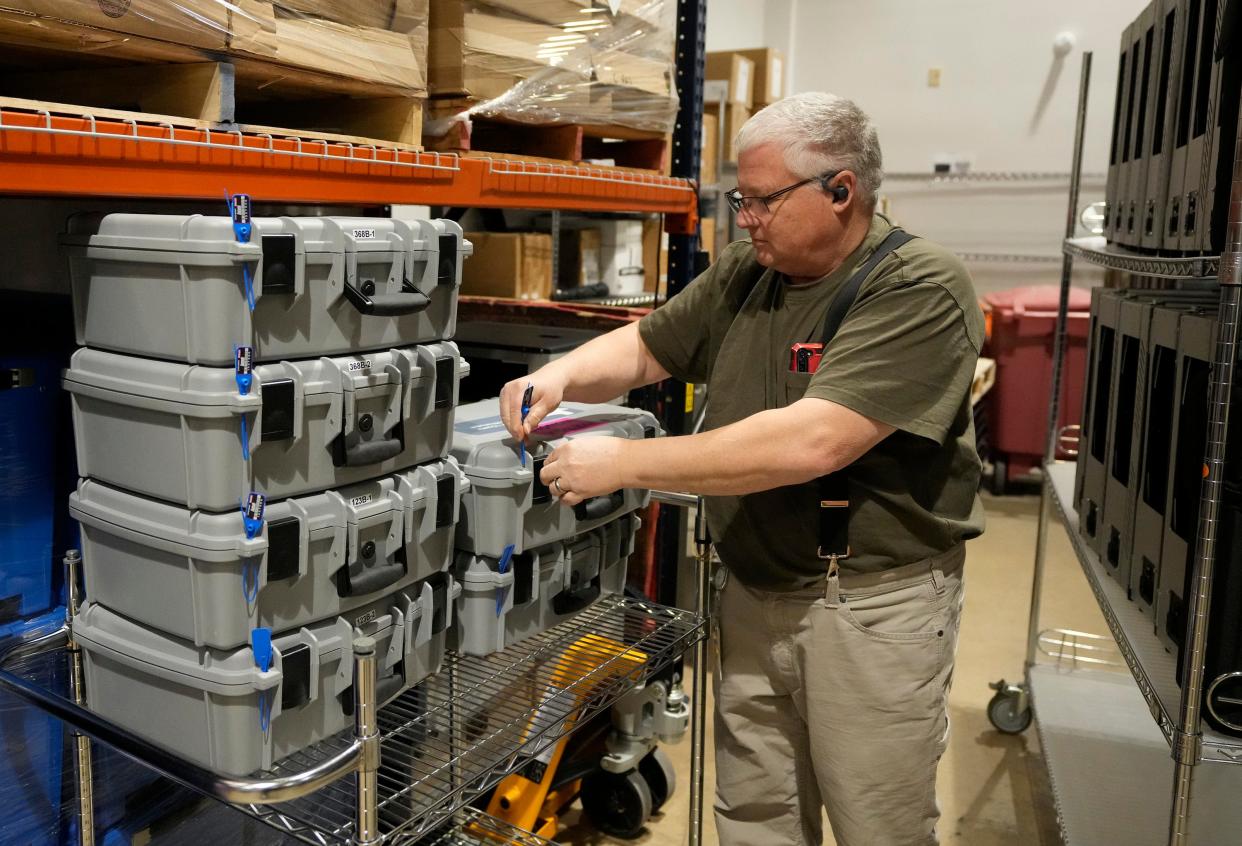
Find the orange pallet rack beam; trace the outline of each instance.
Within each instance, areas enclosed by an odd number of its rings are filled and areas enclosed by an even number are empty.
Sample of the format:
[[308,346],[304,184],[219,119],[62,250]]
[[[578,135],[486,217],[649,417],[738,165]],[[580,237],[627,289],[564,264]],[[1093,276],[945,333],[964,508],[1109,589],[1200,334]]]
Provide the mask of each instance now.
[[509,157],[468,157],[322,139],[307,139],[152,122],[0,109],[0,195],[80,196],[216,200],[226,192],[242,191],[269,202],[363,205],[404,204],[616,212],[664,213],[669,232],[693,231],[698,219],[695,189],[689,181],[642,171]]

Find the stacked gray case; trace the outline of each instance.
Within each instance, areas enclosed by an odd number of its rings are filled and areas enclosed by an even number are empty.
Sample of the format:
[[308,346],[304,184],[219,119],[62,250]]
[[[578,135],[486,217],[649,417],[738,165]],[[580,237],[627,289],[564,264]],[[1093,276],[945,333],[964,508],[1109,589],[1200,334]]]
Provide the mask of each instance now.
[[574,537],[648,504],[648,491],[629,489],[594,498],[573,508],[561,507],[538,476],[546,459],[557,446],[573,438],[607,436],[632,439],[655,437],[663,433],[653,415],[645,411],[616,405],[565,403],[546,417],[532,437],[530,450],[523,467],[517,442],[508,435],[499,416],[499,400],[491,399],[459,407],[450,450],[472,483],[467,492],[458,531],[458,548],[479,556],[500,557],[509,545],[518,553]]
[[458,605],[458,649],[466,654],[486,656],[538,634],[581,613],[603,596],[621,594],[624,590],[628,556],[633,552],[635,534],[642,522],[636,515],[627,514],[580,536],[514,554],[502,573],[497,558],[462,552],[458,557],[456,570],[461,589]]
[[240,776],[267,769],[284,757],[347,728],[352,714],[352,639],[365,634],[377,640],[377,700],[383,704],[439,668],[457,587],[445,573],[436,585],[425,583],[417,590],[393,594],[349,613],[273,637],[273,663],[266,671],[257,666],[251,649],[212,650],[145,628],[99,604],[87,604],[74,620],[74,634],[84,653],[87,703],[99,715],[216,772]]
[[81,523],[85,573],[92,600],[135,621],[202,646],[230,649],[247,644],[256,626],[282,632],[345,613],[446,570],[451,565],[459,497],[469,484],[452,458],[332,491],[286,499],[266,506],[262,529],[248,538],[241,510],[221,513],[199,512],[131,494],[87,478],[70,500],[70,512]]
[[275,499],[334,488],[395,472],[447,455],[460,382],[469,369],[451,342],[443,342],[363,354],[255,365],[250,393],[240,394],[233,369],[181,364],[88,349],[76,351],[64,379],[65,389],[71,393],[79,473],[122,488],[196,509],[223,511],[235,508],[251,490]]
[[[122,214],[74,217],[63,241],[68,251],[79,343],[93,348],[212,366],[232,366],[235,345],[252,345],[256,361],[273,361],[383,349],[450,338],[454,332],[463,261],[473,250],[453,221],[338,218],[255,218],[249,242],[239,242],[228,217]],[[255,309],[249,309],[246,288],[249,275]]]
[[236,199],[237,218],[122,214],[76,217],[63,241],[69,256],[79,343],[63,381],[72,406],[81,483],[70,505],[82,528],[87,604],[73,625],[86,657],[86,699],[94,711],[221,774],[248,775],[347,727],[354,703],[352,641],[363,634],[378,640],[380,704],[440,669],[460,590],[451,573],[461,497],[470,482],[448,452],[461,381],[470,369],[448,337],[454,332],[462,262],[472,251],[455,222],[340,218],[248,218],[248,200]]

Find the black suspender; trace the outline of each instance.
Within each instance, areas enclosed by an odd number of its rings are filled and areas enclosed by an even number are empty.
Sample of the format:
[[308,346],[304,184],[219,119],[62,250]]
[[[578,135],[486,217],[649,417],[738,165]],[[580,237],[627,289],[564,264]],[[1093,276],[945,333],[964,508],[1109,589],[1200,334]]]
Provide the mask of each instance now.
[[[848,534],[849,514],[849,491],[848,468],[843,469],[821,477],[817,480],[819,495],[819,534],[818,557],[835,562],[850,555]],[[876,267],[889,253],[912,240],[916,237],[899,229],[894,229],[877,247],[872,255],[847,282],[830,304],[826,314],[821,340],[825,351],[854,302],[863,283]]]

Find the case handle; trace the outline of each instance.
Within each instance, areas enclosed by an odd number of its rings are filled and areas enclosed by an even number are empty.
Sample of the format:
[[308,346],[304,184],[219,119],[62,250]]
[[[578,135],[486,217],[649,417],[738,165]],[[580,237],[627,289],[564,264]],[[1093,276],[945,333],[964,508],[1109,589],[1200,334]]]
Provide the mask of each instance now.
[[361,558],[356,562],[340,567],[337,578],[337,591],[339,597],[350,597],[366,595],[379,591],[395,583],[405,576],[407,571],[404,556],[398,555],[390,562],[368,566],[362,566],[357,574],[351,573],[351,568],[366,559]]
[[[337,464],[352,467],[381,463],[398,455],[404,448],[401,437],[389,437],[387,438],[360,442],[343,448],[343,461]],[[342,442],[345,438],[341,437],[338,442]]]
[[601,594],[601,585],[600,580],[598,576],[583,584],[573,585],[555,596],[552,600],[553,611],[557,615],[575,614],[585,609],[598,599]]
[[612,493],[591,498],[573,506],[575,517],[581,521],[602,519],[624,506],[625,500],[624,492],[619,490]]
[[[377,679],[375,689],[375,699],[377,706],[382,706],[402,691],[405,686],[404,664],[397,664],[392,675]],[[353,686],[352,684],[339,694],[343,713],[348,717],[353,716],[354,706]]]
[[362,314],[380,316],[397,316],[411,314],[425,310],[430,304],[430,299],[424,294],[418,291],[405,290],[394,294],[377,294],[373,292],[374,283],[364,283],[362,289],[346,281],[344,290],[347,300]]

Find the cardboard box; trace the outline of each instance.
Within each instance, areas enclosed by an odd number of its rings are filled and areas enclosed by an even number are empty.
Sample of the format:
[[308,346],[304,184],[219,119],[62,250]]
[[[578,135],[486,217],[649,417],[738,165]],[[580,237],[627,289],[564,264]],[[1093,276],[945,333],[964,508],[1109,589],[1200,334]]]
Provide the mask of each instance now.
[[274,0],[274,4],[278,16],[315,18],[328,20],[345,25],[378,29],[391,29],[396,11],[397,0],[366,0],[366,2],[355,2],[351,0]]
[[521,81],[554,66],[550,49],[565,32],[559,28],[482,11],[485,7],[463,0],[432,0],[430,11],[429,55],[428,59],[429,89],[432,95],[452,95],[491,99],[500,96]]
[[600,264],[601,268],[601,281],[605,283],[613,296],[628,296],[641,294],[644,283],[643,219],[605,220],[600,222],[601,240]]
[[749,108],[753,102],[754,63],[748,58],[735,52],[710,52],[706,54],[705,69],[705,80],[723,80],[728,82],[728,101]]
[[756,108],[783,99],[787,94],[786,84],[784,76],[787,63],[782,51],[771,48],[736,51],[739,55],[744,56],[753,62],[754,67],[752,107]]
[[568,23],[580,23],[586,20],[602,20],[630,28],[639,27],[644,23],[659,26],[672,26],[675,3],[668,0],[663,3],[653,3],[648,0],[570,0],[486,0],[487,5],[509,11],[527,18],[558,26]]
[[575,230],[563,230],[561,234],[557,288],[566,289],[597,284],[601,281],[600,259],[601,253],[601,231],[596,228]]
[[254,57],[295,68],[381,85],[395,93],[424,96],[426,92],[425,68],[416,53],[410,36],[385,30],[344,25],[326,19],[287,14],[278,10],[269,0],[230,0],[239,8],[239,16],[252,26],[247,32],[233,32],[231,54]]
[[699,249],[708,253],[710,262],[714,262],[717,258],[716,246],[717,230],[717,223],[715,218],[709,217],[705,217],[700,219],[700,245]]
[[462,294],[523,299],[547,299],[551,294],[552,260],[551,235],[541,233],[503,233],[469,232],[465,236],[474,246],[473,256],[463,266]]
[[[741,128],[751,116],[750,110],[742,106],[734,104],[727,104],[724,123],[724,136],[718,148],[724,152],[724,161],[736,162],[737,158],[736,143],[736,137]],[[712,106],[705,107],[704,120],[719,122],[719,105]]]
[[662,98],[668,98],[673,91],[670,67],[666,63],[636,56],[616,50],[609,50],[595,53],[592,58],[595,79],[602,83],[644,91]]
[[660,219],[650,218],[644,221],[643,232],[644,268],[644,293],[657,293],[667,291],[668,277],[668,233],[664,231]]
[[91,27],[192,46],[219,49],[228,43],[231,13],[227,6],[216,0],[186,0],[173,3],[166,0],[132,0],[128,2],[88,2],[84,0],[4,0],[2,6],[38,16],[79,23]]
[[720,139],[720,124],[718,119],[715,115],[703,114],[700,154],[700,184],[705,185],[715,185],[718,180]]
[[316,70],[339,76],[396,87],[418,96],[426,95],[425,69],[421,66],[409,36],[385,30],[347,26],[322,20],[288,20],[277,20],[277,60],[284,64]]
[[[229,42],[231,19],[237,14],[218,0],[179,0],[175,3],[164,0],[110,0],[3,0],[3,9],[26,14],[10,14],[6,11],[0,24],[4,32],[19,35],[24,43],[39,43],[44,38],[54,46],[60,46],[77,30],[84,38],[78,49],[92,49],[107,45],[109,38],[99,31],[129,35],[176,44],[215,50],[226,49]],[[118,54],[129,55],[123,39],[115,39]]]

